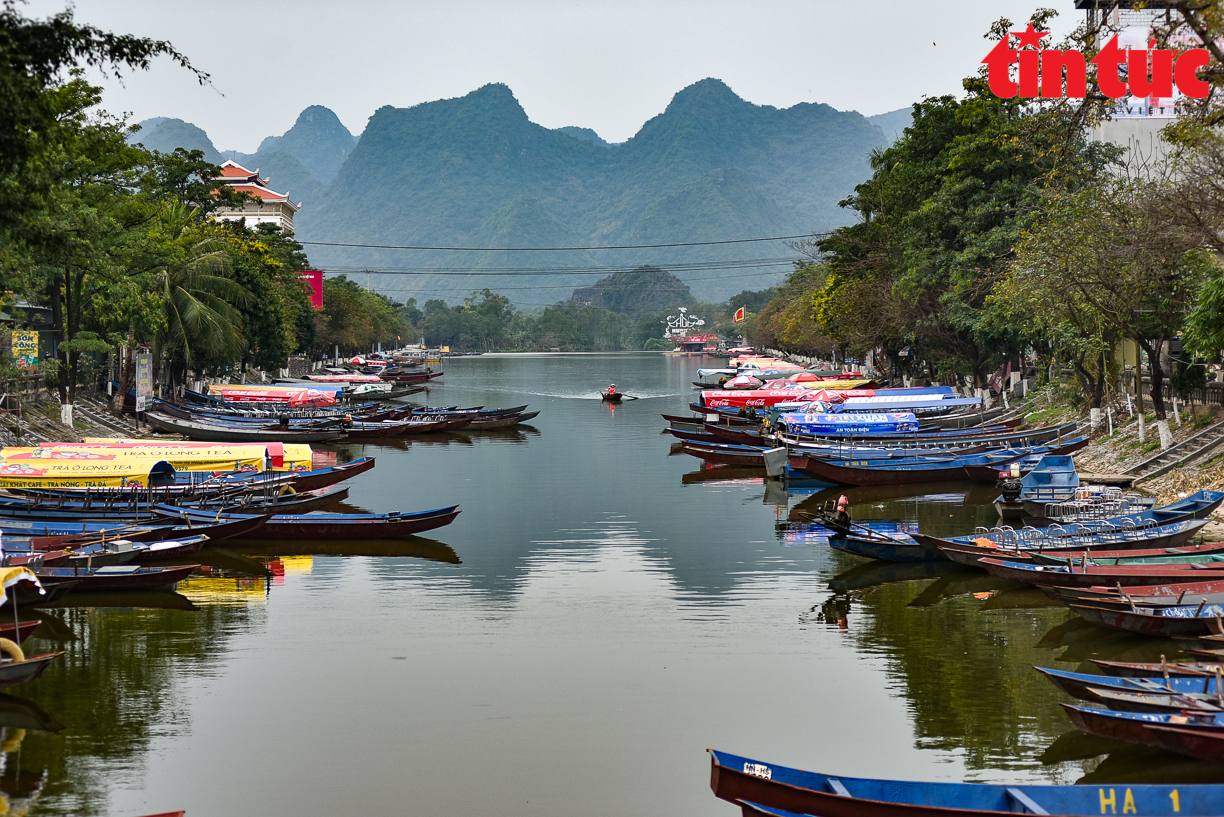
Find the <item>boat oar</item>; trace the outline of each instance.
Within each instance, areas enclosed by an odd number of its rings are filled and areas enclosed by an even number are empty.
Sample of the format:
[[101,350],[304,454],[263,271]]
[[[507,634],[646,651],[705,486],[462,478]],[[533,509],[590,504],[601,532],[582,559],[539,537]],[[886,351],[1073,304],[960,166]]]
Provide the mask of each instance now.
[[635,396],[624,394],[622,394],[622,398],[625,399],[634,400],[639,399],[641,398]]

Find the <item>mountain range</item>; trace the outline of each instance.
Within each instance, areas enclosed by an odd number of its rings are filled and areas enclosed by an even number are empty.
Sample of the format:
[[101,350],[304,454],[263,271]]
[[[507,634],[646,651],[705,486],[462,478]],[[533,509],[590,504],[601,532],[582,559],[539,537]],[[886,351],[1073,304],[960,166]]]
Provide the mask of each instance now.
[[687,245],[821,232],[849,222],[854,217],[836,204],[870,174],[868,153],[893,141],[909,120],[909,108],[869,118],[813,102],[782,109],[745,102],[720,80],[705,79],[682,90],[628,141],[612,144],[582,126],[549,129],[531,122],[507,85],[490,84],[458,98],[376,110],[358,139],[324,106],[309,106],[285,134],[264,138],[254,154],[218,150],[202,129],[178,119],[148,119],[131,139],[152,149],[199,148],[215,163],[231,159],[268,177],[272,188],[304,204],[295,221],[297,239],[306,242],[424,247],[494,248],[477,252],[306,245],[312,264],[334,272],[374,270],[374,287],[397,300],[443,298],[454,302],[481,288],[502,291],[520,306],[554,303],[611,272],[651,264],[672,271],[703,301],[720,301],[745,289],[763,289],[780,281],[797,255],[785,241],[730,243],[628,250],[634,245]]

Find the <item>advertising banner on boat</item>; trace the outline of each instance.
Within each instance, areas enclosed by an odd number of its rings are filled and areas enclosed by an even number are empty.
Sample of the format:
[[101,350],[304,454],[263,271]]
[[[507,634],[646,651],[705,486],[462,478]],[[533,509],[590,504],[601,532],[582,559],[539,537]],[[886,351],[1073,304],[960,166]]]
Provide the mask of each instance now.
[[52,457],[61,458],[94,454],[115,459],[152,457],[170,462],[176,471],[214,472],[271,470],[275,463],[268,446],[260,444],[215,444],[199,445],[176,443],[155,442],[151,444],[135,444],[59,443],[43,444],[38,448],[21,448],[11,447],[0,450],[0,457],[5,461],[38,461]]
[[[169,443],[164,441],[115,438],[97,438],[85,437],[83,443],[40,443],[40,447],[50,447],[65,446],[82,448],[86,446],[122,446],[144,451],[148,457],[155,452],[171,455],[184,449],[201,450],[209,449],[223,451],[226,456],[233,456],[236,451],[253,447],[265,449],[271,458],[273,470],[307,471],[312,470],[320,452],[314,452],[309,444],[272,442],[262,443],[225,443],[184,441]],[[330,465],[334,465],[335,455],[332,451]],[[168,455],[162,459],[171,459]]]
[[[706,390],[701,393],[701,401],[707,408],[738,407],[750,408],[771,406],[781,403],[793,403],[806,402],[817,399],[817,395],[825,393],[825,388],[814,390],[798,386],[785,389],[773,389],[765,388],[754,390]],[[843,397],[858,396],[872,396],[876,393],[870,389],[844,389],[836,392]]]
[[884,413],[823,414],[819,413],[790,413],[781,415],[779,422],[792,434],[848,434],[881,433],[912,433],[918,430],[917,418],[913,413],[907,412]]
[[28,460],[6,460],[0,464],[0,488],[109,487],[147,486],[153,473],[172,482],[175,470],[169,463],[150,457],[133,457],[115,458],[104,455],[90,455],[86,452],[63,452],[78,454],[82,456]]
[[337,404],[337,394],[341,386],[330,387],[320,383],[320,388],[289,388],[216,385],[210,386],[209,394],[228,402],[250,402],[283,403],[293,406],[328,406]]
[[305,377],[314,383],[378,383],[382,382],[380,377],[376,375],[355,374],[310,374]]

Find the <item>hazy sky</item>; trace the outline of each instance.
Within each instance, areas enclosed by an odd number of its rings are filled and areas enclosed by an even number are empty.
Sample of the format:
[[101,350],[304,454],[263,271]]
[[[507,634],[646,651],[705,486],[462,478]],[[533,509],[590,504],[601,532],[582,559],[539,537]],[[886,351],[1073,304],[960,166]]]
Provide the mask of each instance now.
[[[624,141],[664,108],[678,90],[705,77],[720,78],[748,102],[784,107],[814,101],[870,115],[901,108],[926,95],[960,92],[959,79],[974,71],[989,48],[981,36],[998,16],[1023,21],[1040,4],[1060,10],[1054,33],[1060,35],[1082,21],[1071,1],[963,0],[923,3],[908,0],[649,0],[617,0],[613,2],[488,1],[286,0],[186,2],[182,0],[76,0],[76,18],[110,31],[167,39],[212,77],[212,87],[199,87],[188,72],[163,62],[120,83],[105,81],[104,107],[113,113],[129,112],[136,121],[159,115],[180,118],[206,129],[217,148],[253,152],[263,137],[284,133],[304,107],[317,103],[331,108],[354,134],[359,134],[374,111],[385,104],[400,107],[462,95],[490,81],[508,84],[532,121],[551,128],[572,125],[591,127],[609,141]],[[24,7],[28,16],[43,17],[66,8],[66,0],[33,0]]]

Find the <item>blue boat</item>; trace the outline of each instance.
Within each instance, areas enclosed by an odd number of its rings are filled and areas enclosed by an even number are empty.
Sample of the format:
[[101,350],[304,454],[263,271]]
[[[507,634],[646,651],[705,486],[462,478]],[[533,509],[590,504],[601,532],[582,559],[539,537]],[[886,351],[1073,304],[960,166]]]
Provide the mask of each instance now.
[[829,544],[834,549],[873,559],[895,562],[930,562],[947,561],[941,553],[922,547],[906,534],[898,534],[895,538],[871,532],[870,536],[852,534],[830,537]]
[[1214,694],[1219,692],[1217,679],[1209,676],[1199,677],[1185,677],[1171,676],[1167,680],[1161,677],[1122,677],[1083,673],[1039,667],[1034,667],[1057,687],[1071,696],[1083,699],[1093,700],[1087,693],[1088,689],[1108,689],[1117,691],[1162,694]]
[[766,814],[777,817],[793,814],[823,817],[949,817],[971,815],[1013,815],[1021,813],[1071,817],[1127,814],[1142,817],[1204,817],[1221,815],[1224,802],[1224,785],[1206,784],[1166,785],[1042,785],[921,782],[831,776],[772,764],[711,749],[711,787],[716,797],[743,805],[746,814]]
[[1080,485],[1078,474],[1072,457],[1064,455],[1046,455],[1020,481],[1021,489],[1018,496],[1012,497],[1001,495],[995,500],[996,509],[1003,519],[1017,519],[1025,515],[1043,517],[1045,504],[1064,502],[1075,497]]

